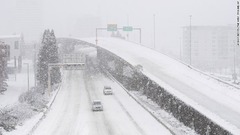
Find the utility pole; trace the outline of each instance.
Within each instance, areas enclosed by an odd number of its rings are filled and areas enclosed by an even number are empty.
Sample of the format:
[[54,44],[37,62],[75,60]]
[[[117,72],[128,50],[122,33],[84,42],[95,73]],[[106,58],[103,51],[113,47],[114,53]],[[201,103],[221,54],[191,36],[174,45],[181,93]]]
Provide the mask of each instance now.
[[189,36],[191,37],[189,37],[190,41],[189,40],[190,46],[190,66],[192,63],[192,58],[191,54],[192,50],[191,39],[192,34],[191,36],[192,32],[191,31],[191,21],[192,15],[188,16],[190,17],[190,28],[189,26],[190,34]]
[[154,42],[153,40],[154,48],[155,50],[155,14],[153,14],[153,34]]

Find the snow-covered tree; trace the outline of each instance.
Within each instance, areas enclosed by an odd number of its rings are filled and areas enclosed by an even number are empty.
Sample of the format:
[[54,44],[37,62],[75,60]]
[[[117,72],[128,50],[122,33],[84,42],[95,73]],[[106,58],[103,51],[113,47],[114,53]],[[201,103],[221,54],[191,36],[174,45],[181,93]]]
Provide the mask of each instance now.
[[[42,87],[47,88],[48,84],[48,64],[51,63],[57,63],[59,62],[58,49],[56,42],[56,38],[54,34],[54,31],[46,30],[45,29],[42,40],[42,45],[40,49],[38,57],[37,70],[37,76],[38,84],[44,86]],[[61,77],[60,70],[57,66],[56,68],[52,68],[51,73],[51,75],[52,85],[60,82],[61,81]]]
[[38,57],[37,68],[37,75],[38,85],[42,85],[46,88],[47,87],[48,71],[47,55],[47,34],[49,30],[45,30],[43,36],[42,41],[42,45],[39,51]]
[[7,86],[8,86],[6,82],[7,76],[7,45],[6,45],[2,42],[0,42],[0,92],[1,94],[5,91],[7,90]]
[[[59,63],[59,59],[58,48],[56,41],[56,39],[53,29],[50,33],[50,40],[51,44],[49,48],[50,52],[49,63]],[[56,84],[60,82],[61,82],[61,76],[59,67],[54,67],[53,69],[52,67],[51,76],[52,84]]]

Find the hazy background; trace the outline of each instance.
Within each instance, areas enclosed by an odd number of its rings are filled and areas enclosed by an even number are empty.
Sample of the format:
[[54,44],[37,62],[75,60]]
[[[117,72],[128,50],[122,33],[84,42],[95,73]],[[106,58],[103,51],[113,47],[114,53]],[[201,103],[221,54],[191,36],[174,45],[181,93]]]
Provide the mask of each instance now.
[[[189,25],[189,15],[192,15],[192,25],[223,25],[236,24],[236,0],[42,0],[44,1],[36,0],[0,0],[0,35],[9,35],[15,33],[24,33],[25,41],[39,40],[41,34],[40,32],[47,28],[54,29],[57,36],[73,36],[77,37],[81,36],[81,33],[89,32],[93,37],[94,35],[95,27],[106,27],[108,23],[116,23],[120,27],[128,25],[142,28],[142,43],[149,47],[153,47],[153,14],[155,14],[156,34],[156,48],[161,51],[173,54],[178,52],[182,33],[182,26]],[[138,36],[137,32],[129,33],[131,40],[137,40]],[[78,31],[84,26],[89,28],[83,31]],[[89,31],[91,23],[93,25],[91,33]],[[31,33],[31,29],[36,29],[35,32]],[[32,37],[33,33],[39,36]],[[122,33],[125,37],[127,33]],[[89,21],[88,25],[84,23]],[[26,6],[25,5],[30,3],[30,5]],[[25,14],[29,14],[26,17]]]

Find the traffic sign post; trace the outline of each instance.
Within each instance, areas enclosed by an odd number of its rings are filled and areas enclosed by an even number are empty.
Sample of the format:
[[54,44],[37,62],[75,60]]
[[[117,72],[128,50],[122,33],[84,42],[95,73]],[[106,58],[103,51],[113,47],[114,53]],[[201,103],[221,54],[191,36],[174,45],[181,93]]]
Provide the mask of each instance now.
[[134,30],[138,30],[139,32],[139,41],[141,45],[141,28],[134,28]]
[[141,28],[134,28],[131,26],[123,26],[123,28],[117,28],[117,24],[109,24],[108,23],[107,28],[96,28],[96,38],[95,41],[97,46],[98,42],[98,30],[106,30],[112,32],[119,31],[117,30],[122,30],[128,32],[130,32],[134,30],[138,30],[139,32],[139,41],[141,45]]

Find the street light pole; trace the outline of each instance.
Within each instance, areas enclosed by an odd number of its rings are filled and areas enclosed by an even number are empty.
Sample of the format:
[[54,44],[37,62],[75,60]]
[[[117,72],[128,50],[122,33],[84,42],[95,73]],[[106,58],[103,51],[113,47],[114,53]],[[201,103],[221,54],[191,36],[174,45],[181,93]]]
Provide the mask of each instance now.
[[190,32],[190,39],[189,37],[190,41],[190,66],[192,62],[192,60],[191,56],[192,58],[191,53],[192,48],[191,41],[191,35],[192,37],[191,32],[191,21],[192,15],[188,16],[190,17],[190,28],[189,26]]
[[28,92],[29,90],[29,63],[23,63],[27,65],[27,72],[28,84]]
[[[129,15],[127,15],[127,26],[129,26]],[[129,40],[129,32],[127,32],[127,40]]]
[[141,45],[141,27],[139,30],[140,34],[139,32],[140,35],[140,39],[139,37],[140,43]]
[[235,41],[233,41],[234,49],[234,68],[233,66],[234,70],[233,72],[235,72],[233,74],[233,79],[235,84],[237,79],[236,68],[236,48]]
[[180,44],[179,48],[180,58],[180,62],[182,59],[182,40],[180,36]]
[[154,42],[153,40],[154,48],[155,50],[155,14],[153,14],[153,34]]
[[98,36],[97,31],[98,33],[98,28],[96,28],[96,38],[95,41],[97,46],[98,40]]
[[37,65],[36,60],[37,55],[36,57],[37,50],[36,46],[37,48],[37,44],[35,42],[34,47],[34,63],[33,61],[34,65],[34,86],[36,89],[36,81],[37,83],[36,79],[37,81],[36,76],[37,76],[36,71],[37,66],[36,63]]

